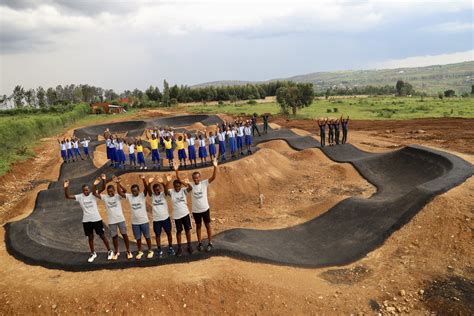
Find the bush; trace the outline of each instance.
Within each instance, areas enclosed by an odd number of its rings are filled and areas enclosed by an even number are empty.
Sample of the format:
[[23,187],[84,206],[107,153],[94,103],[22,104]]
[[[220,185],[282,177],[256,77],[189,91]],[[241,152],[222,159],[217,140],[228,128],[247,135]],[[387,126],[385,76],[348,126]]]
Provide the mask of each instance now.
[[332,110],[328,108],[329,109],[326,109],[327,114],[328,113],[331,113],[332,111]]
[[338,108],[334,108],[333,111],[334,113],[338,113]]
[[31,155],[32,153],[28,148],[35,143],[36,140],[52,135],[57,132],[58,129],[69,125],[78,119],[90,113],[90,107],[86,104],[80,104],[73,107],[71,111],[60,114],[33,115],[29,116],[15,116],[14,119],[4,119],[0,120],[0,148],[3,148],[0,152],[0,174],[8,171],[9,165],[17,159],[22,157]]
[[247,103],[247,104],[252,105],[258,104],[257,103],[257,101],[255,100],[249,100]]

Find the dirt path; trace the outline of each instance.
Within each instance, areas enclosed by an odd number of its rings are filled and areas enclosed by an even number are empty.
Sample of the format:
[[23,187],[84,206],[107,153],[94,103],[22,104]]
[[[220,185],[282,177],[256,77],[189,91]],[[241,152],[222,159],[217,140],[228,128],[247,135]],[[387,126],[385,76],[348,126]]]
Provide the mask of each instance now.
[[[474,260],[472,232],[474,213],[474,178],[432,200],[406,225],[390,237],[383,246],[351,265],[324,269],[306,269],[255,263],[220,257],[190,263],[113,271],[101,271],[74,273],[29,266],[9,256],[5,248],[4,233],[0,238],[0,314],[18,314],[105,313],[116,312],[130,314],[146,313],[199,314],[305,314],[408,313],[421,314],[431,310],[444,314],[451,313],[472,314],[474,310],[473,288]],[[293,156],[282,170],[269,168],[261,175],[263,183],[272,177],[296,187],[295,193],[285,191],[285,185],[267,186],[270,199],[268,209],[258,210],[253,204],[246,205],[247,213],[242,212],[231,199],[211,200],[224,211],[215,214],[216,219],[227,219],[215,225],[218,230],[242,224],[238,221],[249,217],[251,227],[277,227],[285,223],[285,218],[296,223],[301,217],[314,216],[323,211],[305,207],[305,198],[312,195],[305,191],[315,187],[314,180],[324,176],[323,166],[341,174],[356,188],[363,189],[359,194],[370,194],[370,188],[364,186],[364,181],[351,174],[353,169],[328,161],[317,149],[291,154],[291,150],[279,142],[264,144],[259,163],[244,160],[229,164],[219,176],[223,182],[230,181],[238,174],[251,174],[269,159],[276,159],[286,150]],[[56,156],[57,147],[53,139],[45,139],[41,151],[43,159],[36,158],[14,167],[15,173],[0,179],[3,190],[12,193],[1,196],[7,203],[2,204],[2,222],[31,212],[38,191],[47,185],[39,184],[32,188],[31,180],[57,179],[60,161]],[[411,123],[393,129],[400,129],[399,138],[389,138],[372,135],[378,130],[358,131],[354,122],[350,140],[370,151],[390,150],[402,144],[415,142],[403,138]],[[336,191],[317,191],[314,196],[326,197],[320,203],[328,205],[355,192],[349,192],[327,177],[324,182]],[[298,189],[299,173],[293,173],[294,168],[315,160],[321,165]],[[464,158],[474,163],[474,157],[470,150],[453,141],[456,146],[444,148],[462,152]],[[428,140],[417,139],[418,143],[440,147],[441,142],[435,142],[435,130],[421,127],[428,133],[433,133],[433,138]],[[253,177],[240,176],[241,191],[253,183]],[[293,202],[304,213],[288,216]],[[460,128],[444,135],[454,135],[465,130]],[[302,199],[290,201],[291,194]],[[294,127],[305,129],[298,121]],[[256,210],[256,216],[252,217],[252,210]],[[439,138],[448,142],[451,138]]]

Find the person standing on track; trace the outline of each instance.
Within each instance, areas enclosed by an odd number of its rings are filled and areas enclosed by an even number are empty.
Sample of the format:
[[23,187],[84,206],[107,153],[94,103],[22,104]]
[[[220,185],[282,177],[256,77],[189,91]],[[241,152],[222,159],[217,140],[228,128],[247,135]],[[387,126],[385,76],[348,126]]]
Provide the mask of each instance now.
[[325,145],[325,129],[328,121],[327,117],[325,120],[318,119],[318,125],[320,129],[320,139],[321,147],[324,147]]
[[341,114],[341,123],[343,135],[342,138],[342,144],[345,144],[347,140],[348,124],[349,120],[349,116],[344,120]]
[[[105,206],[108,218],[108,224],[114,248],[114,254],[111,260],[117,260],[120,254],[118,247],[118,231],[122,235],[125,245],[127,253],[127,259],[132,259],[134,255],[130,252],[129,237],[128,239],[127,229],[123,212],[121,202],[122,197],[116,193],[114,186],[111,184],[107,186],[107,194],[100,194],[106,189],[106,175],[102,174],[94,183],[93,188],[93,193],[95,197],[102,200]],[[102,182],[102,188],[97,191],[97,181]]]
[[[218,163],[216,159],[212,161],[214,167],[212,176],[209,179],[201,180],[201,174],[197,171],[192,174],[193,181],[190,185],[192,189],[191,193],[192,195],[192,212],[196,227],[196,231],[198,242],[198,250],[203,252],[204,248],[202,244],[201,232],[202,222],[204,222],[206,228],[208,239],[208,244],[206,248],[207,252],[211,251],[213,246],[212,241],[212,233],[210,211],[208,199],[208,192],[207,192],[209,184],[215,180],[217,172],[217,167]],[[180,181],[178,169],[176,167],[176,178]]]
[[155,166],[159,171],[161,163],[160,165],[159,145],[159,141],[157,137],[158,133],[157,129],[156,131],[152,131],[151,138],[150,137],[148,133],[148,131],[146,131],[145,135],[147,139],[150,144],[151,149],[152,161]]
[[84,138],[83,141],[80,142],[83,147],[84,154],[87,159],[90,159],[89,148],[89,144],[91,140],[91,139],[89,136],[88,139]]
[[263,119],[263,133],[267,134],[268,133],[269,119],[270,113],[265,113],[262,115]]
[[151,259],[154,254],[152,248],[149,225],[149,221],[146,208],[146,195],[148,191],[148,186],[145,179],[145,175],[141,174],[140,177],[142,180],[144,188],[142,193],[137,183],[131,186],[131,193],[126,193],[126,189],[122,185],[119,178],[115,177],[114,180],[117,184],[118,193],[122,198],[126,198],[130,204],[132,221],[132,230],[137,244],[138,252],[135,258],[140,261],[144,254],[142,250],[142,234],[146,241],[148,248],[147,258]]
[[257,123],[257,115],[255,112],[251,119],[252,131],[252,136],[255,136],[255,130],[256,132],[257,130],[258,136],[262,136],[261,135],[258,128]]
[[334,127],[333,125],[334,130],[335,142],[337,146],[339,143],[340,138],[339,125],[339,119],[336,118],[333,122],[334,122]]
[[329,146],[332,146],[334,143],[334,130],[333,119],[329,119],[327,123],[328,129],[328,140]]
[[[66,199],[76,200],[80,205],[83,212],[83,216],[82,220],[84,232],[88,238],[88,242],[91,253],[88,259],[89,264],[93,262],[97,256],[94,245],[94,231],[102,240],[108,252],[107,259],[111,260],[114,254],[110,248],[109,243],[105,235],[102,219],[99,213],[97,205],[97,199],[91,192],[86,184],[82,185],[82,193],[75,195],[69,195],[69,187],[70,183],[69,180],[64,180],[64,191]],[[96,185],[101,182],[96,180],[94,183]]]

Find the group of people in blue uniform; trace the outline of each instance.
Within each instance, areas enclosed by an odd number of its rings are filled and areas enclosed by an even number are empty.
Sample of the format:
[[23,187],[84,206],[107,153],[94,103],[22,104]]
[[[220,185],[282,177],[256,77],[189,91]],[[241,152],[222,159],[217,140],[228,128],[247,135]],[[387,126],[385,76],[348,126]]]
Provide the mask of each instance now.
[[[321,147],[324,147],[326,144],[326,125],[328,129],[328,142],[329,146],[344,144],[347,142],[348,125],[349,121],[349,115],[345,120],[341,114],[341,118],[331,119],[326,117],[325,119],[318,119],[317,121],[320,131],[320,139]],[[342,138],[341,135],[341,129],[342,131]]]

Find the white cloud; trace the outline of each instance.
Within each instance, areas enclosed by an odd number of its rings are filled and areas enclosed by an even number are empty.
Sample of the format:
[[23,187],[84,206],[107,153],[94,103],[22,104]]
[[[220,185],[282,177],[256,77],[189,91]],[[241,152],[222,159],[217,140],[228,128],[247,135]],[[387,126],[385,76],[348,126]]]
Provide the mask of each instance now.
[[448,22],[422,28],[423,31],[432,32],[433,32],[456,33],[470,31],[472,32],[474,29],[474,23],[470,22],[459,22],[455,21],[457,22]]
[[434,65],[441,65],[461,62],[474,60],[474,50],[469,50],[469,51],[444,54],[436,55],[430,55],[409,57],[401,59],[392,59],[375,63],[369,66],[374,68],[383,69],[390,69],[410,67],[420,67]]

